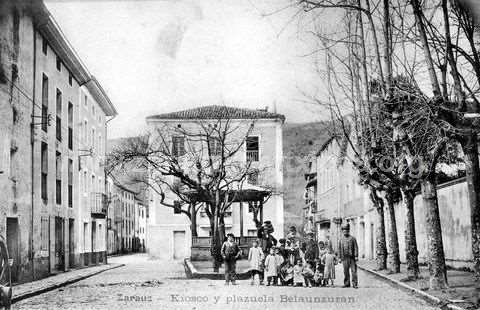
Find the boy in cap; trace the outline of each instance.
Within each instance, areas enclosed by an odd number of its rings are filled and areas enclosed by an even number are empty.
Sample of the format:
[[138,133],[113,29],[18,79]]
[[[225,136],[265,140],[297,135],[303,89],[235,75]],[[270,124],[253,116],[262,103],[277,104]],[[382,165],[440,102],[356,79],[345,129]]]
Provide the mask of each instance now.
[[339,258],[342,262],[344,271],[344,287],[350,287],[350,270],[351,272],[351,276],[353,287],[356,288],[358,287],[357,271],[357,266],[356,262],[358,259],[358,247],[356,239],[350,235],[350,227],[348,223],[342,226],[343,237],[340,238],[339,243]]
[[227,241],[224,242],[221,249],[221,253],[223,258],[225,262],[225,285],[228,285],[230,280],[233,286],[237,284],[235,282],[236,278],[236,261],[240,255],[240,250],[237,244],[235,243],[233,233],[228,233],[227,236]]

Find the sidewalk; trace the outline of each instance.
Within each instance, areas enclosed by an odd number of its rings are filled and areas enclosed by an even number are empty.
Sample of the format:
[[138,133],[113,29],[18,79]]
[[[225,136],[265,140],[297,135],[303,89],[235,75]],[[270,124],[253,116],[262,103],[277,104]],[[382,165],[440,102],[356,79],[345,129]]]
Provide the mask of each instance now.
[[464,271],[452,270],[447,270],[449,288],[445,290],[429,290],[429,272],[427,266],[420,266],[420,279],[413,281],[407,281],[406,268],[405,264],[401,264],[401,273],[397,274],[390,274],[387,270],[375,271],[376,265],[375,261],[360,260],[358,263],[359,268],[376,275],[398,286],[411,291],[419,295],[433,303],[452,309],[480,309],[480,284],[474,280],[473,273]]
[[102,272],[124,266],[123,264],[111,264],[101,265],[72,270],[54,275],[50,276],[46,278],[34,281],[13,286],[13,291],[12,304],[23,299],[38,295],[84,279],[93,276]]

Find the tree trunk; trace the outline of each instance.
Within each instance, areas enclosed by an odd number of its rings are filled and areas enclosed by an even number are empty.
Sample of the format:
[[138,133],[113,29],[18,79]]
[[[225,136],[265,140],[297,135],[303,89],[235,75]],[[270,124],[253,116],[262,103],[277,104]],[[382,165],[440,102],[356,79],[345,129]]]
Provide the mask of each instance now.
[[219,221],[218,206],[216,206],[215,209],[213,216],[213,228],[211,236],[211,248],[210,248],[213,261],[213,268],[214,272],[219,272],[219,268],[223,260],[222,256],[221,255],[221,248],[223,240],[223,237],[222,239],[220,238],[219,229]]
[[389,248],[389,262],[390,270],[394,273],[400,273],[400,259],[398,238],[396,221],[395,214],[395,209],[393,197],[389,194],[387,194],[386,197],[389,215],[389,230],[388,234]]
[[434,174],[431,172],[429,177],[421,181],[421,189],[423,201],[423,207],[425,211],[427,243],[428,260],[430,276],[430,289],[435,290],[447,288],[448,284],[447,279],[445,259],[443,245],[441,225],[438,204]]
[[464,154],[464,159],[466,167],[466,175],[469,197],[471,216],[472,253],[475,277],[480,280],[480,175],[478,147],[475,133],[472,134],[462,141],[462,146]]
[[371,195],[371,199],[377,212],[376,238],[376,259],[377,265],[376,270],[382,270],[387,269],[387,257],[386,240],[385,231],[384,208],[383,210],[384,204],[382,199],[378,197],[375,191],[372,191]]
[[193,205],[191,211],[191,231],[192,237],[198,237],[197,228],[197,211],[195,205]]
[[418,254],[418,250],[416,240],[415,222],[414,215],[414,193],[409,190],[402,190],[403,201],[405,208],[405,244],[407,267],[407,275],[409,279],[418,279],[419,273]]

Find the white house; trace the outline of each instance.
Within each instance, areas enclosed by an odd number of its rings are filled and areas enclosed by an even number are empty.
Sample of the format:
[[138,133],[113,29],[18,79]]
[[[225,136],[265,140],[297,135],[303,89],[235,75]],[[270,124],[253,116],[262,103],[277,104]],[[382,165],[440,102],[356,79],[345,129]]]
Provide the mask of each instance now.
[[[181,128],[185,130],[194,130],[203,126],[213,126],[220,121],[228,119],[231,124],[231,128],[237,128],[243,133],[248,132],[240,149],[236,154],[235,160],[245,164],[249,161],[256,174],[250,175],[243,189],[256,190],[260,191],[268,189],[272,194],[263,206],[261,220],[271,220],[277,237],[283,236],[283,198],[282,189],[283,183],[282,160],[282,127],[285,119],[283,115],[262,110],[257,110],[220,106],[206,106],[177,112],[151,116],[147,118],[147,123],[152,134],[154,141],[160,135],[167,141],[173,152],[180,152],[191,145],[188,137],[180,137],[169,133],[171,128]],[[151,192],[149,199],[149,215],[146,232],[148,241],[147,250],[151,256],[165,258],[181,259],[192,255],[191,248],[203,248],[208,257],[208,250],[210,227],[208,218],[201,208],[197,218],[197,231],[198,237],[192,239],[190,221],[186,215],[175,213],[174,209],[163,206],[160,202],[160,196]],[[251,210],[247,203],[237,202],[232,204],[225,220],[226,233],[230,232],[243,240],[256,237],[256,228]],[[226,139],[238,139],[242,135],[233,133]],[[171,203],[177,198],[167,194],[167,200]],[[188,166],[193,163],[187,159],[182,161],[183,165]]]

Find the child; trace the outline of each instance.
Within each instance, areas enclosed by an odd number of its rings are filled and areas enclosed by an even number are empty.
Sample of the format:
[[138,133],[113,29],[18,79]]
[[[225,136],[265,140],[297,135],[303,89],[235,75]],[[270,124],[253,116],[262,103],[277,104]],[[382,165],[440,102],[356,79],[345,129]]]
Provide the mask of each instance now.
[[294,266],[287,260],[285,264],[281,267],[281,270],[280,277],[282,285],[285,286],[293,285],[293,274]]
[[277,282],[280,277],[281,266],[282,266],[284,262],[284,258],[283,257],[280,253],[280,248],[276,247],[274,250],[275,256],[275,260],[277,269],[277,273],[275,279],[275,281],[273,285],[277,285],[279,283]]
[[311,263],[306,263],[306,265],[304,269],[303,270],[302,274],[304,278],[305,286],[311,288],[312,286],[314,276],[314,272],[313,272]]
[[233,233],[228,233],[227,236],[227,241],[224,242],[221,249],[221,253],[225,263],[225,285],[229,285],[229,281],[234,285],[236,285],[236,261],[239,257],[241,253],[239,246],[235,243]]
[[304,278],[302,274],[303,271],[302,260],[299,259],[293,269],[293,278],[294,286],[303,286],[304,280]]
[[328,253],[324,255],[323,260],[325,268],[324,273],[325,284],[328,284],[329,280],[332,287],[334,286],[335,272],[335,266],[337,263],[337,259],[334,253],[332,248],[328,248]]
[[314,280],[315,286],[323,286],[323,282],[324,276],[323,274],[324,270],[323,265],[319,260],[316,265],[315,272],[313,280]]
[[276,285],[277,279],[277,266],[274,247],[272,247],[268,256],[266,257],[264,265],[265,265],[264,276],[267,280],[267,285],[265,286],[270,286],[270,283],[273,282],[273,285]]
[[255,240],[252,243],[252,247],[250,248],[248,256],[248,260],[250,264],[251,280],[251,285],[253,285],[255,281],[256,277],[260,283],[261,265],[263,258],[263,253],[262,249],[258,247],[258,242],[259,241]]

